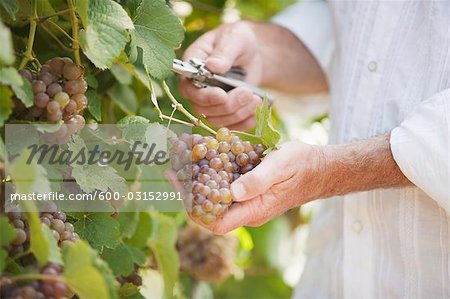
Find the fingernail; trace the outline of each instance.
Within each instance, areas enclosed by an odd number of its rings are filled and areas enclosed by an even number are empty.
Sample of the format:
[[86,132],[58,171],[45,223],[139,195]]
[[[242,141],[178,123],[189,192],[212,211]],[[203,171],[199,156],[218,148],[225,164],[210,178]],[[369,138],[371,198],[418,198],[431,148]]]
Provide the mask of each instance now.
[[231,189],[233,196],[236,200],[240,200],[241,199],[245,196],[246,192],[245,188],[243,184],[239,182],[235,182],[235,183],[231,185]]

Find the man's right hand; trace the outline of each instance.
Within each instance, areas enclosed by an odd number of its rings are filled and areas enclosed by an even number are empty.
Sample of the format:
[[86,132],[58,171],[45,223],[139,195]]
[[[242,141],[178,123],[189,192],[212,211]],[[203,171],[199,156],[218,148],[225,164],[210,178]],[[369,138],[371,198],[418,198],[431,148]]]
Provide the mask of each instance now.
[[[208,69],[215,73],[224,74],[234,65],[243,68],[247,73],[246,81],[256,85],[260,83],[263,70],[263,63],[256,36],[249,22],[238,22],[233,24],[226,24],[204,34],[191,45],[185,52],[183,59],[198,58],[204,60]],[[255,125],[254,114],[256,106],[261,103],[261,99],[252,93],[250,89],[242,87],[236,88],[227,93],[223,89],[216,87],[210,87],[199,89],[185,78],[181,78],[181,93],[192,102],[196,111],[200,114],[204,114],[209,122],[214,125],[220,127],[224,126],[232,129],[247,130]]]

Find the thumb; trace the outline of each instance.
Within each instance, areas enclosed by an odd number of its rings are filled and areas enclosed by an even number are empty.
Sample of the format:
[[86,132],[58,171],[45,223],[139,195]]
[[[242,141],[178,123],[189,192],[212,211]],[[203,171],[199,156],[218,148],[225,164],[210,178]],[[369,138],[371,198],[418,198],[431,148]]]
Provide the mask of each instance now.
[[273,154],[269,154],[259,165],[252,170],[248,172],[231,184],[231,191],[235,201],[240,202],[256,197],[266,192],[275,184],[279,183],[282,179],[279,162],[274,156]]

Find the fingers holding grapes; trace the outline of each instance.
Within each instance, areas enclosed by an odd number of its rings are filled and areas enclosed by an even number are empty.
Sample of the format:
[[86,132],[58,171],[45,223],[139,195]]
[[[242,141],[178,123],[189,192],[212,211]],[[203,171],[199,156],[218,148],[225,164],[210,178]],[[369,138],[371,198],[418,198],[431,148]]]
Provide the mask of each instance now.
[[253,145],[249,142],[241,140],[238,136],[232,135],[228,129],[222,128],[217,131],[216,137],[208,136],[182,134],[179,138],[172,140],[172,147],[170,155],[173,172],[169,172],[169,180],[174,183],[176,190],[182,190],[185,195],[185,204],[190,215],[196,222],[210,227],[227,212],[234,199],[229,186],[243,174],[248,172],[260,163],[265,147],[261,144]]

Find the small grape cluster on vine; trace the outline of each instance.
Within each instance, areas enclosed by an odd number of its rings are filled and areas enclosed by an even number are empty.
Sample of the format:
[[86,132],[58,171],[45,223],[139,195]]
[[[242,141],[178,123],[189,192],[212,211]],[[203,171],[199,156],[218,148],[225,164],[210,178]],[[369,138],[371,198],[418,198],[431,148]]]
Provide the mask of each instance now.
[[233,235],[216,235],[204,229],[197,225],[190,224],[185,227],[181,228],[179,232],[176,246],[180,257],[180,266],[181,270],[191,274],[195,279],[210,282],[221,282],[231,275],[235,266],[234,261],[236,257],[236,253],[238,242],[237,238]]
[[[79,236],[74,230],[73,224],[68,221],[65,213],[57,209],[57,206],[53,203],[49,203],[44,206],[43,211],[39,213],[41,223],[48,226],[50,228],[53,235],[61,248],[66,245],[79,240]],[[30,229],[28,221],[24,214],[19,210],[17,206],[14,206],[7,214],[10,222],[15,229],[16,233],[16,238],[12,242],[9,249],[10,254],[13,258],[16,254],[20,254],[28,250],[30,237]]]
[[[71,297],[70,291],[66,284],[58,279],[62,271],[62,266],[51,262],[42,268],[38,268],[36,261],[30,253],[30,225],[25,214],[16,206],[12,206],[6,214],[10,224],[14,227],[16,234],[15,238],[6,248],[10,257],[23,267],[32,268],[37,268],[40,274],[47,276],[54,276],[55,279],[34,280],[26,283],[16,283],[12,281],[7,272],[0,278],[0,298],[28,299],[41,298],[51,298],[58,299]],[[54,203],[47,203],[39,214],[41,225],[47,225],[51,230],[53,236],[61,248],[80,239],[78,235],[75,231],[72,223],[68,221],[66,214],[58,209]]]
[[39,272],[47,277],[54,277],[54,280],[50,279],[46,280],[26,282],[18,285],[12,281],[9,277],[5,276],[0,277],[0,298],[11,299],[42,299],[51,298],[56,299],[71,298],[73,294],[64,282],[58,281],[57,277],[62,273],[62,266],[54,263],[49,263],[41,268]]
[[242,141],[238,136],[234,135],[226,128],[222,128],[217,131],[216,137],[208,136],[182,134],[179,138],[172,140],[172,147],[170,155],[172,167],[177,173],[178,179],[183,183],[192,204],[191,215],[206,224],[216,221],[218,217],[224,214],[233,201],[230,184],[244,174],[259,164],[266,148],[261,144],[254,145],[248,141]]
[[71,135],[80,131],[85,126],[85,120],[82,115],[83,111],[88,105],[88,101],[85,94],[88,88],[87,82],[84,79],[84,70],[82,66],[75,64],[69,57],[55,57],[44,64],[39,71],[35,73],[25,69],[20,70],[20,74],[31,83],[34,96],[34,105],[27,109],[20,100],[15,100],[13,114],[15,118],[22,120],[35,121],[46,121],[52,123],[64,122],[57,131],[49,135],[52,141],[58,143],[66,143]]

